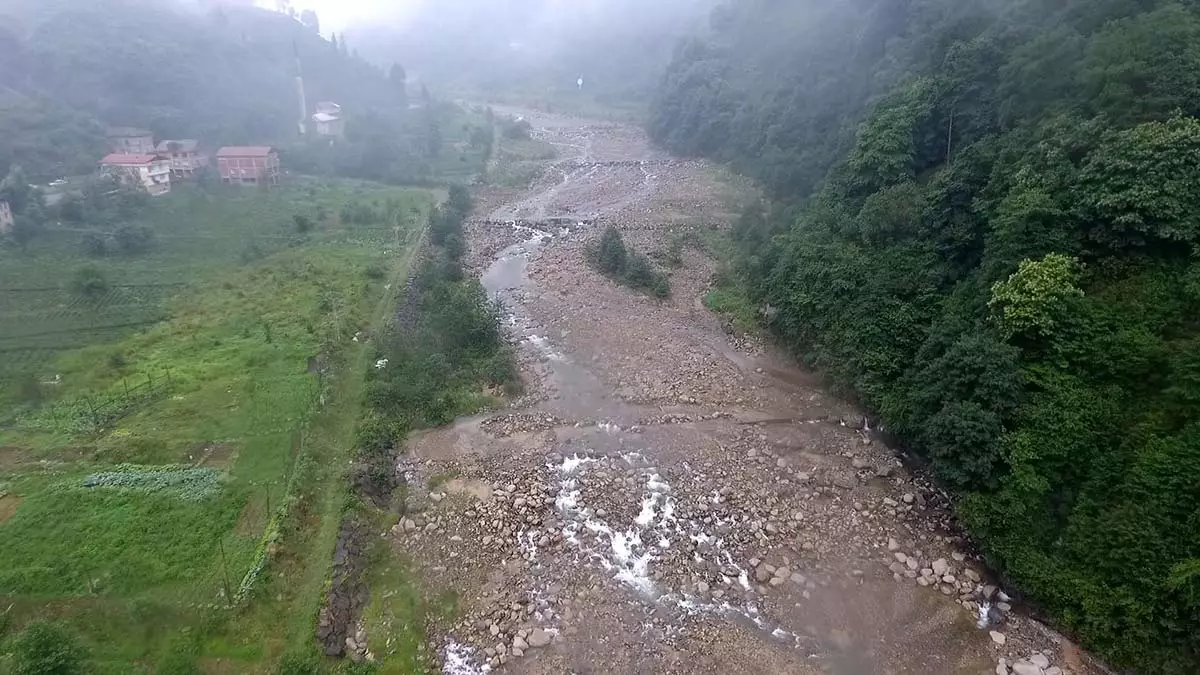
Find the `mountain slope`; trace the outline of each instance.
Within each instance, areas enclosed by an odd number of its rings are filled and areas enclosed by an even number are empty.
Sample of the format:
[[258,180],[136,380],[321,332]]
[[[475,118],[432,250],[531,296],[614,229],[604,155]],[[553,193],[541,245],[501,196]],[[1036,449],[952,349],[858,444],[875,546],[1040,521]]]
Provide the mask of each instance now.
[[[45,3],[17,3],[7,10],[11,18],[0,21],[0,87],[0,139],[0,172],[13,162],[24,164],[33,175],[44,177],[82,172],[94,165],[97,149],[103,150],[102,130],[107,125],[146,127],[160,137],[199,137],[210,145],[273,142],[293,139],[300,111],[294,81],[297,53],[302,61],[310,109],[316,100],[336,100],[349,110],[406,107],[404,98],[379,69],[345,54],[303,24],[285,15],[252,8],[225,8],[202,13],[140,0],[112,0],[102,3],[57,0]],[[54,118],[52,125],[38,118]]]
[[655,138],[676,151],[721,159],[760,179],[778,200],[771,212],[748,215],[737,228],[742,278],[752,299],[776,310],[770,327],[791,348],[857,395],[903,443],[927,457],[943,482],[958,493],[959,514],[990,559],[1017,589],[1114,662],[1152,673],[1194,673],[1200,663],[1200,290],[1196,185],[1200,184],[1200,18],[1196,3],[1147,0],[814,0],[806,3],[748,0],[715,11],[710,32],[680,46],[660,88],[649,126]]

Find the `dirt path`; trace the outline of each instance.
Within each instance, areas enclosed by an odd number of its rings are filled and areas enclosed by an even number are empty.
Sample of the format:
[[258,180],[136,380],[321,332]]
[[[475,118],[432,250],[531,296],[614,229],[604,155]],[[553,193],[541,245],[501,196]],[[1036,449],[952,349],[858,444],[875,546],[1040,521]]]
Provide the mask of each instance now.
[[460,618],[430,638],[448,674],[504,670],[519,673],[1010,673],[1055,675],[1071,647],[1041,625],[1015,614],[979,564],[962,551],[941,493],[906,471],[890,450],[875,438],[858,412],[822,390],[817,381],[767,351],[739,349],[698,301],[711,279],[712,263],[692,249],[672,276],[673,298],[662,304],[616,286],[585,266],[581,247],[602,225],[613,222],[638,249],[650,252],[672,231],[727,219],[712,171],[700,163],[673,160],[656,152],[637,129],[528,113],[539,137],[559,147],[560,156],[529,190],[480,194],[479,222],[471,229],[472,258],[486,286],[509,309],[508,325],[519,346],[529,394],[503,414],[476,418],[415,438],[401,468],[409,484],[408,515],[391,533],[398,551],[416,561],[431,592],[456,592]]

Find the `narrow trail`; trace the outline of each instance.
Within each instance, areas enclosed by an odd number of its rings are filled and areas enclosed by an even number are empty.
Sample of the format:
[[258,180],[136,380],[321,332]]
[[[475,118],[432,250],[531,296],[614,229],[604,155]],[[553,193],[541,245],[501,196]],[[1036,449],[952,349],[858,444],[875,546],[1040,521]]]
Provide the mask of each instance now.
[[597,227],[614,224],[642,251],[662,244],[662,237],[722,211],[711,172],[699,163],[673,160],[656,152],[637,129],[525,112],[540,137],[560,149],[541,180],[520,195],[481,195],[486,206],[470,236],[473,249],[498,251],[480,272],[485,288],[507,308],[507,328],[518,345],[529,393],[503,413],[480,416],[413,438],[399,468],[411,487],[406,518],[391,532],[398,552],[416,561],[430,590],[456,592],[460,613],[430,637],[445,672],[598,673],[1008,673],[1057,675],[1065,663],[1081,674],[1070,645],[1044,627],[1009,611],[1008,598],[967,553],[939,490],[906,471],[894,454],[871,433],[860,413],[822,390],[816,380],[765,349],[749,350],[731,342],[718,321],[694,302],[706,289],[714,268],[700,252],[690,250],[672,278],[675,299],[661,304],[614,285],[585,266],[581,249]]

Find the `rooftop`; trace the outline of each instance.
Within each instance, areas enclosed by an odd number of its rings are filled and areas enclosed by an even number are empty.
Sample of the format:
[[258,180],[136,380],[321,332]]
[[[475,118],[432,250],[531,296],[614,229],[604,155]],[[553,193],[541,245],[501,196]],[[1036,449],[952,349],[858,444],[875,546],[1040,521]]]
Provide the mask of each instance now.
[[265,157],[273,152],[273,148],[269,146],[226,146],[217,150],[216,157]]
[[149,164],[153,161],[163,159],[159,155],[149,154],[112,153],[101,159],[99,163],[103,165],[133,166]]

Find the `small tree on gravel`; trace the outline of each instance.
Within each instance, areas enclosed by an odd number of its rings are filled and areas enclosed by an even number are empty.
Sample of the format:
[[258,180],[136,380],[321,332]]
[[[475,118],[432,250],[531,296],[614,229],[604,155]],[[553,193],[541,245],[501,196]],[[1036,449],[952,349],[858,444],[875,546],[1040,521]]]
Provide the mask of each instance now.
[[604,273],[614,277],[619,277],[623,275],[626,268],[628,255],[620,233],[615,227],[609,226],[602,235],[596,255],[596,265]]
[[36,621],[29,624],[14,642],[14,675],[75,675],[87,672],[86,663],[86,652],[74,636],[55,624],[44,621]]

